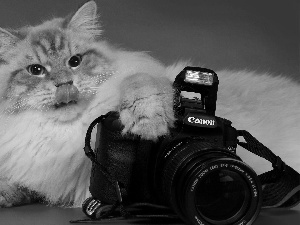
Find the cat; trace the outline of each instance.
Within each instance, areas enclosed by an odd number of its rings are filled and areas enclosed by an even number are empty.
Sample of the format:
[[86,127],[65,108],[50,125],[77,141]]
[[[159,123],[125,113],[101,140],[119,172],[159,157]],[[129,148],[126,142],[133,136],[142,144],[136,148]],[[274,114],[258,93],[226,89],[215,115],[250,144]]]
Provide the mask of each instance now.
[[[102,31],[98,19],[96,2],[88,1],[73,14],[64,18],[55,18],[36,26],[27,26],[17,30],[0,29],[0,153],[0,207],[8,207],[40,201],[52,205],[80,207],[83,201],[90,196],[89,185],[91,162],[85,155],[83,150],[85,134],[88,127],[95,118],[112,110],[120,111],[120,119],[124,126],[123,133],[132,133],[146,139],[155,141],[160,136],[168,134],[169,128],[173,126],[175,121],[173,109],[173,94],[172,83],[179,72],[190,63],[181,61],[167,67],[144,52],[132,52],[115,48],[102,39]],[[275,76],[246,71],[235,71],[223,70],[217,72],[220,82],[218,95],[216,115],[231,120],[236,128],[248,130],[300,173],[298,133],[300,129],[300,103],[299,84],[285,77]],[[239,149],[238,154],[259,173],[271,167],[265,160],[261,160]],[[94,135],[92,143],[96,142]]]

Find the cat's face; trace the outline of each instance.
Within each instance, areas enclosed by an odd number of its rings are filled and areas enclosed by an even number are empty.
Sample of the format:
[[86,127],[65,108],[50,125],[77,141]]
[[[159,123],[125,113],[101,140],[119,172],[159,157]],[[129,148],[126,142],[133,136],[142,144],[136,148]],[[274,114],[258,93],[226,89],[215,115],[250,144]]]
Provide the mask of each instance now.
[[0,93],[2,100],[0,100],[0,107],[6,105],[2,112],[10,114],[16,114],[31,110],[41,112],[63,122],[73,121],[80,117],[97,92],[97,87],[109,77],[112,73],[110,62],[103,54],[92,47],[95,42],[95,38],[100,32],[96,23],[96,6],[94,2],[88,2],[79,9],[71,19],[55,19],[34,27],[26,27],[14,33],[4,30],[0,30],[0,77],[3,82],[0,86],[2,90]]

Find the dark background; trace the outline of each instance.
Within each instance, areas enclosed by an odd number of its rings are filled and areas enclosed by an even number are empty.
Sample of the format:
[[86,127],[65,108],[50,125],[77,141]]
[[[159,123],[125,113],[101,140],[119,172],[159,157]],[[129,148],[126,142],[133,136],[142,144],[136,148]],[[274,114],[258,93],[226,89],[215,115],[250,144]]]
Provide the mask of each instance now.
[[[119,46],[131,50],[149,51],[151,55],[166,63],[171,63],[180,59],[191,60],[195,64],[217,70],[223,68],[256,70],[260,72],[267,72],[275,74],[285,74],[300,80],[299,69],[299,0],[206,0],[96,0],[98,6],[104,32],[102,37]],[[37,24],[46,19],[56,16],[64,16],[75,10],[86,1],[82,0],[0,0],[0,27],[17,27],[28,24]]]

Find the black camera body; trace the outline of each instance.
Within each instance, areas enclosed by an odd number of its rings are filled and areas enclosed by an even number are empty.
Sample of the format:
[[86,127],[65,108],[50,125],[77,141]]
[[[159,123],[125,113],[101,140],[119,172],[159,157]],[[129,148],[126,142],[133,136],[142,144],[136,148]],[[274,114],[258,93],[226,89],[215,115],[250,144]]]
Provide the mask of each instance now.
[[[235,151],[237,144],[237,132],[229,120],[215,116],[218,85],[218,77],[214,71],[198,67],[186,67],[176,78],[174,84],[174,110],[177,120],[174,128],[170,129],[169,135],[162,137],[156,142],[143,140],[136,136],[130,134],[122,135],[122,126],[117,112],[109,112],[98,126],[95,156],[99,164],[93,163],[90,184],[90,191],[93,197],[105,204],[114,204],[118,199],[116,192],[116,187],[113,181],[117,181],[121,188],[123,201],[127,203],[145,202],[168,206],[188,224],[249,224],[254,220],[259,212],[261,201],[261,184],[254,171],[239,158]],[[188,98],[182,94],[186,92],[193,93],[200,97]]]

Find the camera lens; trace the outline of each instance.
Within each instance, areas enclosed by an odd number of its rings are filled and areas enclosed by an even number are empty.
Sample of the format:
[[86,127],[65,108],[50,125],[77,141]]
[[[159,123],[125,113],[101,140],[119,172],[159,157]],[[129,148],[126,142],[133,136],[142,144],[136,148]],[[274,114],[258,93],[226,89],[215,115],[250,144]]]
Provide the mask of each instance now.
[[156,178],[157,186],[160,186],[160,190],[164,199],[173,209],[187,224],[202,225],[216,224],[219,225],[250,224],[255,220],[260,210],[262,197],[261,196],[261,187],[257,176],[253,170],[247,165],[234,153],[209,143],[196,140],[172,144],[172,146],[165,149],[162,154],[157,157]]
[[239,217],[245,214],[250,198],[250,190],[244,180],[238,173],[228,170],[221,169],[214,171],[208,176],[201,180],[195,193],[195,201],[196,207],[199,213],[204,218],[212,223],[217,223],[218,221],[222,221],[229,220],[234,217]]

